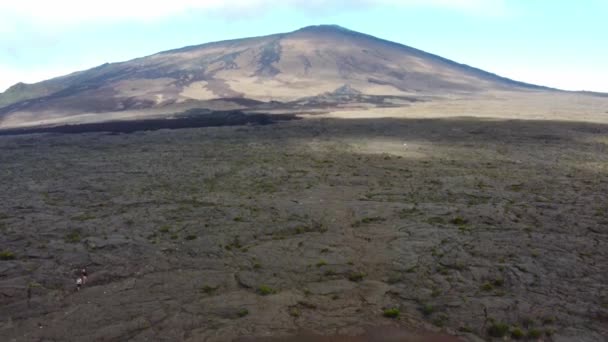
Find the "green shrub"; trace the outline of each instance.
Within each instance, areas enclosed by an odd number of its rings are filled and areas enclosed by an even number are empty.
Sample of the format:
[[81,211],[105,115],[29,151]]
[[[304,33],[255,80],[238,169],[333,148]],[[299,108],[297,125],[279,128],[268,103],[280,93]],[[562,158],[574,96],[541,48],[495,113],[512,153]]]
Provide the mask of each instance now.
[[201,287],[201,292],[206,294],[210,294],[216,291],[219,287],[220,286],[213,287],[208,285],[204,285],[206,286]]
[[232,243],[231,242],[232,247],[233,247],[238,249],[242,247],[241,243],[240,242],[239,236],[234,236]]
[[509,326],[503,323],[495,322],[493,324],[489,326],[487,331],[490,336],[500,338],[500,337],[504,337],[509,331]]
[[164,225],[166,226],[163,226],[159,228],[159,232],[164,233],[169,233],[170,231],[170,227],[168,225]]
[[473,332],[472,328],[471,328],[468,326],[462,326],[460,327],[459,327],[458,331],[466,333],[471,333]]
[[524,337],[525,335],[523,331],[523,330],[518,327],[516,327],[511,330],[511,337],[514,339],[520,339]]
[[258,293],[264,296],[276,293],[276,291],[270,287],[266,285],[261,285],[258,289]]
[[521,320],[523,327],[527,328],[534,325],[534,320],[530,317],[523,317]]
[[441,314],[432,321],[433,324],[438,327],[444,327],[449,318],[446,314]]
[[395,273],[396,274],[392,274],[388,277],[387,282],[389,284],[394,284],[398,283],[402,281],[402,277],[401,274]]
[[398,318],[400,315],[400,310],[397,308],[390,308],[384,310],[383,315],[384,317],[393,318]]
[[65,236],[65,241],[69,243],[77,243],[81,241],[81,237],[79,232],[77,231],[72,231]]
[[540,330],[536,329],[532,329],[528,331],[527,337],[529,338],[536,339],[541,337],[542,336],[542,332]]
[[15,259],[15,254],[9,251],[3,251],[1,252],[0,253],[0,260],[11,260]]
[[317,309],[317,306],[315,304],[303,301],[298,301],[298,305],[302,306],[309,309]]
[[365,224],[369,224],[382,222],[386,221],[386,218],[380,217],[364,217],[364,218],[352,224],[352,227],[358,227]]
[[366,217],[361,220],[362,223],[367,224],[377,222],[382,222],[386,220],[385,218],[379,217]]
[[481,285],[480,289],[484,291],[491,291],[495,288],[494,287],[491,283],[487,282],[482,285]]
[[542,320],[543,325],[547,325],[552,324],[555,322],[555,317],[551,316],[545,316],[547,317],[543,317]]
[[428,223],[432,225],[441,224],[445,224],[445,220],[441,217],[431,217],[426,220],[427,222]]
[[80,222],[84,221],[91,220],[95,219],[96,217],[90,214],[84,213],[81,214],[73,217],[72,216],[72,220],[76,221],[80,221]]
[[242,317],[240,318],[247,316],[249,314],[249,310],[245,308],[241,309],[237,312],[238,317]]
[[317,262],[316,266],[319,267],[321,267],[327,265],[327,262],[324,260],[319,260],[321,261]]
[[289,315],[293,317],[299,317],[301,315],[301,311],[296,307],[290,307],[289,310]]
[[423,314],[423,315],[428,316],[432,314],[435,310],[435,309],[432,305],[428,304],[424,304],[420,309]]
[[348,278],[350,281],[357,282],[362,281],[365,276],[365,273],[359,272],[354,272],[350,274],[349,274]]
[[457,216],[450,220],[451,223],[455,225],[459,225],[459,226],[467,224],[468,221],[465,219],[459,216]]
[[34,281],[28,284],[28,288],[32,289],[37,288],[43,288],[43,286],[41,284]]
[[197,236],[195,235],[187,235],[185,238],[185,240],[193,240],[197,239]]

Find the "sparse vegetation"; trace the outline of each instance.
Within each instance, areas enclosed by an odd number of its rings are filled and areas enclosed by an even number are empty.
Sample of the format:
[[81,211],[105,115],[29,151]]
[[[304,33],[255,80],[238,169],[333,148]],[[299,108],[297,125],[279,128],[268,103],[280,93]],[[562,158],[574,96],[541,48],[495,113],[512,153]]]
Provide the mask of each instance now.
[[397,308],[390,308],[384,310],[383,315],[384,317],[393,318],[398,318],[400,315],[400,310]]
[[432,314],[435,310],[435,309],[432,305],[428,304],[425,304],[421,306],[420,311],[421,311],[423,315],[428,316]]
[[[0,137],[3,183],[11,186],[0,205],[0,228],[3,239],[0,258],[6,267],[4,281],[39,281],[46,288],[33,290],[32,309],[23,311],[23,322],[14,327],[35,326],[37,319],[30,312],[53,312],[52,304],[64,305],[66,312],[92,292],[112,291],[114,299],[98,298],[100,319],[89,322],[92,330],[117,322],[106,313],[108,303],[120,301],[127,312],[138,313],[142,298],[165,298],[185,303],[198,322],[214,324],[257,324],[267,303],[284,315],[279,321],[318,327],[319,331],[368,318],[367,308],[376,308],[376,318],[389,323],[394,314],[401,318],[416,316],[449,332],[471,332],[489,339],[546,339],[551,332],[577,328],[586,337],[597,335],[598,318],[587,314],[608,309],[608,298],[598,291],[597,270],[604,256],[595,242],[608,215],[600,215],[605,206],[596,200],[608,191],[608,178],[601,176],[603,145],[592,140],[608,134],[604,126],[544,122],[554,131],[568,132],[568,146],[556,141],[544,145],[533,136],[550,130],[530,122],[479,122],[470,118],[431,122],[403,119],[403,124],[377,123],[385,137],[366,137],[365,121],[342,120],[335,127],[331,118],[310,125],[306,120],[284,126],[195,129],[112,135],[101,134],[41,137],[50,142],[38,145],[38,139]],[[73,283],[79,265],[90,265],[91,281],[84,294],[59,298],[59,302],[43,301],[62,285],[47,277],[57,274]],[[554,259],[588,277],[556,277],[548,262]],[[39,194],[28,204],[28,184],[21,179],[32,179],[56,204],[49,207]],[[148,311],[174,314],[179,307],[163,300],[146,302]],[[485,318],[482,306],[510,327],[501,338],[491,337],[501,331]],[[123,277],[137,271],[136,291],[117,291],[116,285],[131,286]],[[30,171],[30,158],[38,164],[50,157],[49,174]],[[575,302],[587,310],[555,310],[561,302]],[[26,295],[25,290],[3,300],[11,307]],[[374,151],[381,150],[404,155],[386,161]],[[509,139],[506,155],[494,153],[506,135]],[[259,181],[274,184],[275,193],[262,192]],[[12,146],[37,145],[20,155]],[[290,143],[278,147],[275,130]],[[504,189],[511,184],[526,184],[517,192]],[[322,133],[326,128],[339,134],[326,139]],[[268,329],[279,332],[278,322],[268,321]],[[466,133],[491,129],[496,135]],[[247,319],[236,319],[241,308],[248,314]],[[145,147],[147,156],[140,160],[136,153]],[[83,152],[76,141],[95,152]],[[24,177],[9,176],[18,169]],[[303,169],[307,172],[291,173],[290,169]],[[553,294],[548,302],[542,294]],[[309,162],[328,159],[331,163]]]
[[399,217],[399,218],[404,219],[409,218],[420,213],[420,210],[416,207],[412,207],[414,208],[409,208],[403,209],[398,213]]
[[518,327],[513,327],[515,328],[511,329],[511,338],[516,339],[522,339],[525,335],[524,331]]
[[545,325],[549,325],[555,323],[555,317],[553,316],[546,316],[542,318],[542,324]]
[[301,311],[295,306],[291,306],[293,307],[290,307],[288,311],[289,311],[289,315],[293,317],[300,317],[301,313]]
[[310,309],[317,309],[317,306],[315,304],[303,301],[298,301],[298,305],[299,305],[305,308]]
[[276,290],[266,285],[262,285],[260,286],[259,287],[257,292],[259,293],[259,294],[264,296],[276,293]]
[[352,224],[353,227],[358,227],[364,225],[375,223],[383,222],[387,220],[386,219],[382,217],[365,217],[360,220]]
[[542,335],[542,331],[538,329],[533,329],[535,328],[531,329],[530,329],[527,334],[527,337],[533,339],[537,339],[541,337]]
[[93,215],[89,213],[82,213],[82,214],[72,217],[72,220],[80,222],[91,220],[95,219],[96,217]]
[[33,281],[28,284],[28,288],[33,289],[39,288],[43,288],[43,287],[40,283]]
[[351,281],[356,282],[362,281],[366,275],[362,272],[353,272],[348,275],[348,279]]
[[510,327],[506,324],[498,322],[494,322],[489,326],[487,331],[490,336],[498,338],[504,337],[509,331]]
[[432,320],[432,322],[435,326],[440,327],[444,327],[447,322],[448,322],[449,318],[446,314],[439,314],[437,317]]
[[504,281],[502,278],[499,278],[483,283],[480,288],[483,291],[487,291],[485,292],[491,291],[498,287],[502,287],[504,285]]
[[81,241],[81,236],[79,231],[75,230],[67,234],[64,239],[67,243],[77,243]]
[[211,287],[213,286],[206,285],[202,287],[201,288],[201,292],[206,294],[210,294],[215,292],[219,287],[220,286]]
[[467,224],[468,222],[467,220],[459,216],[457,216],[450,220],[450,221],[452,224],[461,226]]
[[247,316],[249,314],[249,310],[245,308],[240,309],[237,313],[238,317],[242,318],[243,317]]
[[15,256],[13,252],[9,251],[4,251],[0,252],[0,260],[11,260],[15,259]]
[[226,250],[239,249],[243,247],[241,244],[239,237],[240,236],[234,236],[232,241],[231,243],[226,245],[225,248]]
[[491,282],[487,282],[483,284],[482,283],[481,287],[480,287],[482,291],[491,291],[495,288],[494,287]]
[[504,279],[500,278],[497,278],[493,280],[492,283],[495,287],[502,287],[504,284]]
[[442,225],[446,223],[444,218],[440,217],[432,217],[427,219],[427,223],[431,224],[432,225],[438,225],[438,224]]
[[387,282],[389,284],[394,284],[398,283],[402,281],[402,276],[398,273],[393,273],[388,277]]
[[465,333],[472,333],[473,331],[473,329],[468,326],[462,326],[458,328],[458,331]]

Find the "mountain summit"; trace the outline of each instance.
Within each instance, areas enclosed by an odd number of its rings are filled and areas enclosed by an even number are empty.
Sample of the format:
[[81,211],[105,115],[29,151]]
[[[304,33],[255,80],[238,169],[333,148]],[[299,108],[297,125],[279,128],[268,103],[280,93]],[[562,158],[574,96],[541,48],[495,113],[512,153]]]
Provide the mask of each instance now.
[[490,90],[531,90],[539,87],[511,80],[406,46],[332,25],[307,27],[288,33],[210,43],[167,51],[125,62],[105,64],[94,68],[30,85],[19,83],[0,95],[0,119],[15,115],[37,117],[60,112],[64,115],[123,111],[129,109],[154,108],[214,99],[241,98],[262,101],[292,101],[335,92],[376,96],[408,96],[474,93]]

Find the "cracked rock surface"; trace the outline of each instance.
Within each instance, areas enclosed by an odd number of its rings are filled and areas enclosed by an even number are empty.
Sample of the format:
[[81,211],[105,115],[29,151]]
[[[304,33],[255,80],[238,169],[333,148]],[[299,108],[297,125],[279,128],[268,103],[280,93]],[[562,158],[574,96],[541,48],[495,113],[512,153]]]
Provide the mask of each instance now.
[[[315,118],[266,126],[220,127],[112,134],[49,134],[0,137],[0,335],[4,341],[130,340],[137,341],[224,341],[238,338],[284,336],[306,332],[321,335],[362,335],[368,327],[387,326],[457,335],[466,340],[500,339],[500,324],[508,326],[507,338],[516,327],[532,338],[559,341],[604,341],[608,330],[608,126],[590,123],[467,119],[404,119],[348,120]],[[79,268],[86,266],[90,276],[81,291],[74,291]],[[386,309],[399,309],[397,318],[383,317]]]

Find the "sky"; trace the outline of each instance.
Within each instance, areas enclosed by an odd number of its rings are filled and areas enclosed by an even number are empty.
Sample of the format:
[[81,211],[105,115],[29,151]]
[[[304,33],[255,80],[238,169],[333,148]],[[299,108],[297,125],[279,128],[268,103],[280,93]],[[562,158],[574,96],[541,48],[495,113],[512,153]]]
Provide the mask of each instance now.
[[221,40],[288,32],[310,25],[333,24],[407,45],[516,80],[568,90],[608,91],[608,0],[333,0],[140,0],[20,0],[0,2],[0,92],[18,82],[31,83],[89,68],[108,62],[119,62],[171,49]]

